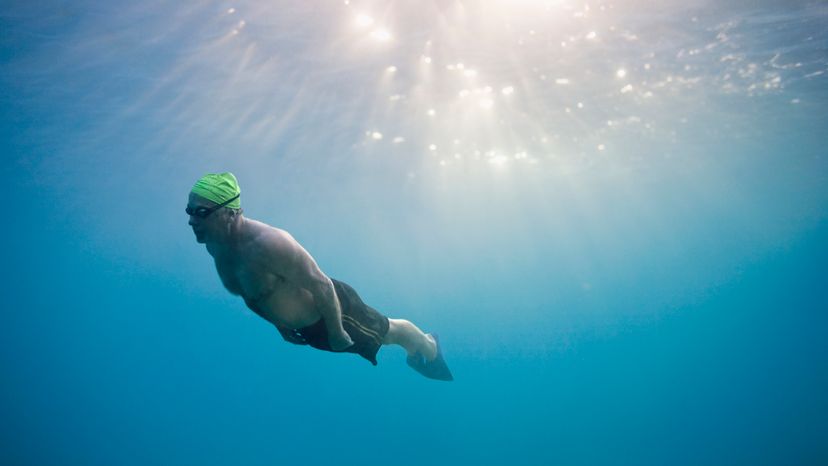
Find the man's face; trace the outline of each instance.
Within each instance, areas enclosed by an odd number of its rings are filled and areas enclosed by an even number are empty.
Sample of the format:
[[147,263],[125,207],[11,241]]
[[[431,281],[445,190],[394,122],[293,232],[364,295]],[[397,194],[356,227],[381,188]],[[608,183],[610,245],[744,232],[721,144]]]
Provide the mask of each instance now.
[[[205,218],[202,218],[196,215],[189,215],[189,224],[193,230],[197,243],[205,243],[212,233],[218,226],[218,212],[214,212]],[[190,192],[187,207],[193,211],[197,210],[199,207],[212,208],[218,204]]]

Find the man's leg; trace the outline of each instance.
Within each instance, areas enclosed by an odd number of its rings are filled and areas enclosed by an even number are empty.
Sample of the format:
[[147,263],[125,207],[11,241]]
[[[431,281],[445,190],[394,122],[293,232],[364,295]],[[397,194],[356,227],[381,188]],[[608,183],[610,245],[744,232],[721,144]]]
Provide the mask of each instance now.
[[433,360],[437,354],[437,346],[433,337],[424,333],[411,322],[403,319],[389,319],[389,329],[383,340],[383,345],[396,344],[402,346],[407,352],[409,356],[413,356],[418,352],[424,356],[427,360]]

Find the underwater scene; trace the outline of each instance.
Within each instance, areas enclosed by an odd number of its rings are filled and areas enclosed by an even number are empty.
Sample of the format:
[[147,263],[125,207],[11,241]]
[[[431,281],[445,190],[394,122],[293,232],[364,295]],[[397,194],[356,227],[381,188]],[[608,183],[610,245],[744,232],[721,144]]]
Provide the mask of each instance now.
[[[0,339],[0,460],[3,465],[825,465],[828,460],[828,2],[740,0],[310,0],[74,1],[2,1],[0,20],[0,173],[6,191]],[[289,342],[297,326],[252,310],[229,284],[203,225],[213,225],[216,237],[237,231],[219,222],[241,216],[270,232],[288,232],[324,276],[347,284],[392,327],[401,318],[438,337],[440,354],[453,381],[426,378],[434,365],[384,337],[386,328],[364,330],[382,344],[374,365],[367,358]],[[203,213],[230,197],[192,197],[203,175],[230,172],[238,182],[240,207]],[[231,259],[280,271],[265,253]],[[323,298],[288,274],[285,281],[317,305]],[[343,323],[348,323],[341,285],[336,285]]]

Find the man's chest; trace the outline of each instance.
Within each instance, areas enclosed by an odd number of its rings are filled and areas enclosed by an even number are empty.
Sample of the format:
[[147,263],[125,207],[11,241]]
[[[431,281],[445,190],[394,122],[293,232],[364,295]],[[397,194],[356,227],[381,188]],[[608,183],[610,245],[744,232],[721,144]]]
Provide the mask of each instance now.
[[269,321],[293,328],[298,328],[308,325],[318,319],[318,315],[315,311],[313,299],[309,292],[292,284],[276,271],[252,264],[245,266],[231,266],[217,263],[217,270],[224,286],[232,293],[241,296],[249,308]]
[[282,275],[265,264],[255,260],[240,261],[216,261],[216,267],[220,278],[223,284],[231,293],[243,296],[246,300],[257,301],[268,295],[275,293],[284,293],[290,286]]

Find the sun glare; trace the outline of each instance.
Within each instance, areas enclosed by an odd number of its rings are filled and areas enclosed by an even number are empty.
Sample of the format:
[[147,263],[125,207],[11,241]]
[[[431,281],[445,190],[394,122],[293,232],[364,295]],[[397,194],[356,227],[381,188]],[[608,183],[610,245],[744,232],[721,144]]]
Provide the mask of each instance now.
[[[719,80],[725,90],[734,89],[736,78],[756,81],[743,87],[749,92],[773,91],[783,88],[781,71],[761,72],[761,63],[742,63],[743,58],[728,48],[727,54],[715,56],[714,51],[729,40],[728,26],[714,26],[708,43],[690,45],[665,55],[645,39],[647,31],[638,29],[618,4],[590,4],[573,0],[466,0],[417,6],[408,4],[378,11],[358,10],[353,1],[345,3],[354,50],[354,69],[363,69],[380,77],[376,107],[364,109],[379,123],[367,138],[384,147],[407,140],[411,142],[398,150],[426,147],[433,154],[438,146],[453,149],[423,163],[449,162],[447,168],[488,160],[492,165],[535,163],[560,159],[565,156],[548,154],[550,146],[569,154],[602,154],[613,138],[631,132],[652,136],[658,126],[634,106],[661,104],[661,100],[681,93],[668,91],[716,84],[699,76],[699,62],[707,53],[714,65],[732,70]],[[405,134],[397,137],[383,139],[382,134]],[[245,25],[237,22],[236,32]],[[366,1],[360,8],[373,6]],[[772,60],[770,66],[781,67]]]
[[366,28],[372,26],[374,23],[374,19],[366,14],[359,14],[355,19],[355,25],[361,28]]
[[371,37],[375,40],[379,42],[387,42],[391,40],[391,36],[390,32],[385,29],[378,29],[371,32]]

